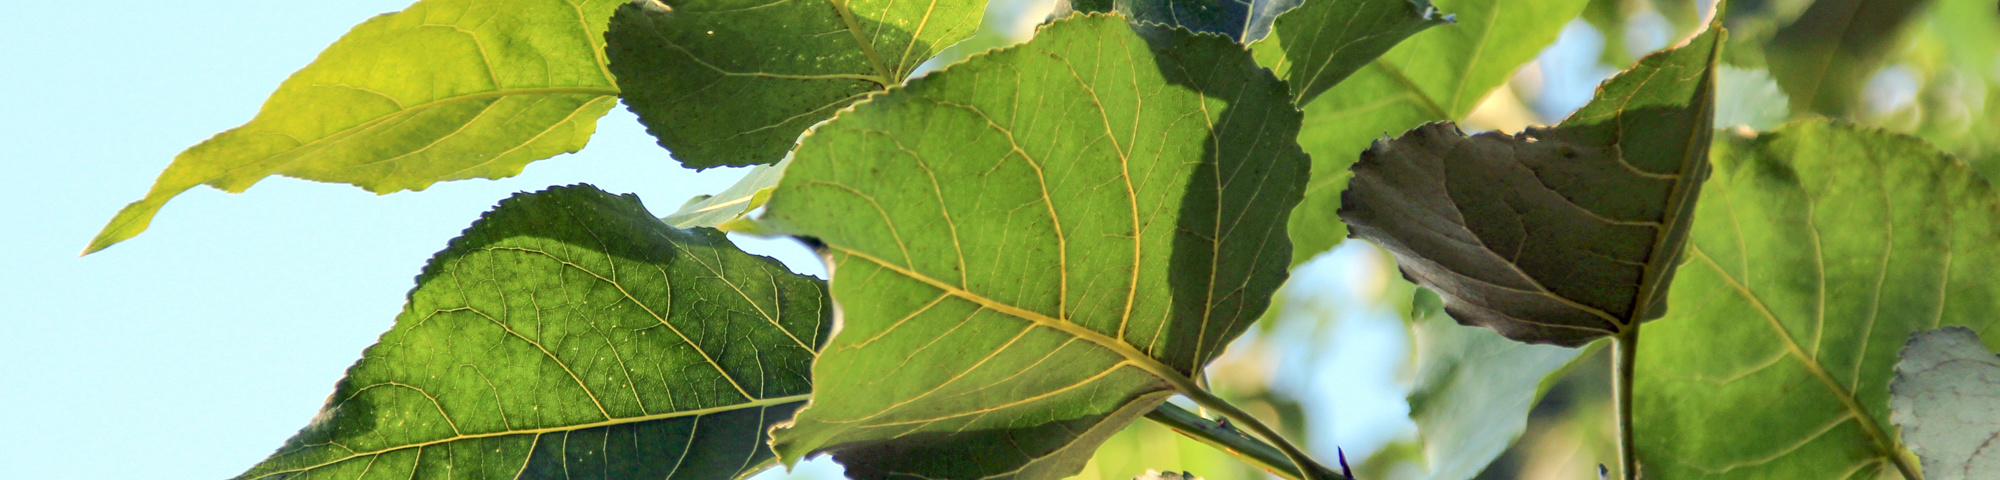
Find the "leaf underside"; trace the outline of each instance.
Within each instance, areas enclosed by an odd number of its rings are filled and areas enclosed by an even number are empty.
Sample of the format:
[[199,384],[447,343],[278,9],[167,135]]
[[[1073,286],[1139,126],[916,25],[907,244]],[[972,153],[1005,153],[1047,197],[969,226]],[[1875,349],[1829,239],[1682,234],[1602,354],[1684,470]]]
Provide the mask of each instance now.
[[586,185],[514,196],[483,217],[427,265],[395,326],[350,369],[320,414],[273,456],[238,478],[555,478],[583,471],[604,479],[727,479],[767,466],[773,457],[764,431],[803,405],[811,389],[808,367],[831,324],[830,305],[822,281],[790,273],[774,260],[744,254],[714,230],[675,230],[652,218],[634,196],[613,196]]
[[1654,54],[1603,85],[1594,100],[1555,128],[1533,128],[1513,136],[1492,132],[1466,137],[1449,123],[1429,124],[1394,140],[1377,141],[1356,164],[1340,213],[1356,237],[1372,240],[1393,252],[1405,277],[1438,293],[1447,312],[1462,324],[1487,326],[1516,341],[1578,346],[1663,314],[1665,295],[1682,250],[1698,190],[1709,170],[1707,156],[1713,120],[1714,67],[1722,33],[1718,28],[1693,39],[1687,46]]
[[1928,480],[1971,480],[2000,470],[2000,407],[2000,359],[1971,329],[1956,326],[1915,334],[1902,351],[1894,379],[1890,385],[1892,420],[1913,452],[1920,456],[1923,472]]
[[679,210],[661,219],[668,224],[677,228],[707,227],[728,230],[724,226],[744,217],[767,202],[789,162],[787,161],[772,165],[759,165],[750,169],[738,182],[721,192],[692,199]]
[[943,0],[927,2],[899,2],[892,0],[670,0],[631,3],[619,8],[607,34],[610,69],[618,74],[623,100],[659,142],[687,167],[699,169],[777,163],[794,145],[801,132],[869,94],[902,82],[916,67],[946,47],[970,36],[981,22],[984,0]]
[[531,162],[582,149],[594,131],[596,121],[616,103],[617,88],[600,55],[607,20],[620,0],[553,1],[421,0],[402,12],[378,16],[357,26],[279,86],[252,121],[211,138],[177,155],[143,199],[122,208],[85,249],[88,254],[140,234],[169,199],[202,183],[237,194],[271,174],[355,185],[375,193],[421,190],[438,181],[514,176]]
[[1642,337],[1635,384],[1635,428],[1646,475],[1659,478],[1786,478],[1869,479],[1891,469],[1916,470],[1889,423],[1889,385],[1899,348],[1915,332],[1951,325],[1967,326],[1991,343],[2000,336],[2000,285],[1990,281],[2000,262],[1991,240],[2000,237],[2000,202],[1990,186],[1964,165],[1919,140],[1875,129],[1807,120],[1752,139],[1726,138],[1715,143],[1715,174],[1704,190],[1685,263],[1673,288],[1669,315],[1650,324]]
[[1284,86],[1228,39],[1153,26],[1132,27],[1120,16],[1079,15],[1049,23],[1029,43],[972,57],[855,107],[807,136],[762,218],[776,228],[821,239],[829,252],[844,325],[813,370],[822,394],[776,437],[776,448],[786,461],[828,451],[861,478],[1059,478],[1077,472],[1100,441],[1163,399],[1177,378],[1184,381],[1258,318],[1286,274],[1285,215],[1298,198],[1308,160],[1293,142],[1298,118]]
[[1525,432],[1530,411],[1541,397],[1543,383],[1577,359],[1585,350],[1525,344],[1507,339],[1488,329],[1460,326],[1444,315],[1433,294],[1417,293],[1429,307],[1413,313],[1410,324],[1416,376],[1408,399],[1410,419],[1417,425],[1425,475],[1413,477],[1434,480],[1464,480],[1474,478],[1512,445]]
[[1400,133],[1429,122],[1458,120],[1468,114],[1488,93],[1505,82],[1520,67],[1556,39],[1566,22],[1578,15],[1588,0],[1434,0],[1437,9],[1455,16],[1455,24],[1435,27],[1414,35],[1321,94],[1301,106],[1305,116],[1299,143],[1313,157],[1312,177],[1303,202],[1295,210],[1288,226],[1294,245],[1292,265],[1300,264],[1338,245],[1348,234],[1346,226],[1339,218],[1340,196],[1351,176],[1348,168],[1375,139]]

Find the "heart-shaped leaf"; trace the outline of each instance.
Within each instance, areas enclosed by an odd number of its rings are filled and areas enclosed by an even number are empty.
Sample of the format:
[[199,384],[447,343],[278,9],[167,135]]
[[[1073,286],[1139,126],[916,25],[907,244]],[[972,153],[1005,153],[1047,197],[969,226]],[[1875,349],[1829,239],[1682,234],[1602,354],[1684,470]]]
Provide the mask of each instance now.
[[318,417],[272,456],[238,478],[566,478],[569,472],[587,472],[602,479],[730,479],[770,464],[765,431],[804,404],[811,389],[808,367],[829,327],[831,310],[822,281],[788,272],[774,260],[742,253],[715,230],[676,230],[653,218],[633,196],[612,196],[587,185],[514,196],[483,217],[429,262],[394,327],[349,370]]
[[1770,478],[1879,478],[1888,470],[1900,470],[1905,478],[1918,478],[1916,464],[1891,425],[1889,385],[1899,349],[1913,333],[1950,325],[1966,325],[1989,340],[2000,338],[2000,284],[1992,281],[2000,260],[1992,240],[2000,237],[2000,196],[1971,169],[1920,140],[1876,129],[1808,120],[1748,139],[1729,135],[1714,143],[1715,172],[1704,191],[1690,238],[1686,264],[1678,272],[1668,316],[1646,326],[1639,352],[1633,402],[1639,452],[1647,478],[1765,479]]
[[903,3],[892,0],[643,0],[619,8],[607,34],[610,69],[618,75],[622,99],[663,146],[688,168],[778,163],[793,146],[801,132],[869,94],[902,82],[918,65],[977,30],[984,10],[984,0],[945,0]]
[[1075,473],[1103,439],[1191,382],[1187,380],[1260,316],[1286,275],[1285,215],[1298,198],[1308,161],[1294,142],[1298,117],[1285,86],[1228,39],[1153,26],[1132,27],[1120,16],[1080,15],[1052,22],[1027,44],[975,56],[845,111],[804,138],[763,219],[787,232],[816,237],[825,243],[843,326],[814,368],[817,400],[776,436],[776,448],[788,462],[816,452],[831,452],[855,478],[1058,478]]
[[1394,140],[1378,141],[1356,164],[1339,213],[1356,237],[1372,240],[1394,253],[1405,277],[1440,294],[1446,311],[1462,324],[1487,326],[1516,341],[1577,346],[1663,315],[1667,289],[1680,258],[1698,191],[1709,170],[1707,157],[1713,122],[1714,69],[1723,33],[1713,28],[1682,47],[1657,53],[1604,84],[1595,99],[1558,126],[1509,135],[1490,132],[1467,138],[1449,123],[1429,124]]
[[616,103],[617,88],[601,57],[606,22],[620,0],[422,0],[402,12],[378,16],[357,26],[279,86],[252,121],[211,138],[177,155],[144,198],[121,209],[85,249],[88,254],[140,234],[168,200],[202,183],[237,194],[270,175],[352,184],[377,193],[424,189],[435,182],[474,178],[503,178],[520,173],[527,163],[582,149],[594,131],[595,121]]

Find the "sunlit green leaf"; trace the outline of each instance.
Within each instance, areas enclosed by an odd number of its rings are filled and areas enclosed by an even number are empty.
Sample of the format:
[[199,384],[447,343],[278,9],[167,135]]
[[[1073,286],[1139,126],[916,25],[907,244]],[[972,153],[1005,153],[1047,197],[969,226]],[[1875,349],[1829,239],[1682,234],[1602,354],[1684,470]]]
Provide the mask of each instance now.
[[801,132],[870,93],[901,83],[919,64],[977,30],[986,3],[981,0],[945,0],[903,3],[892,0],[647,0],[620,7],[608,35],[611,69],[618,74],[623,100],[675,158],[692,169],[777,163],[792,148]]
[[1228,39],[1156,27],[1130,27],[1122,16],[1090,15],[1055,21],[1026,44],[973,57],[859,105],[806,136],[763,218],[774,226],[824,241],[842,313],[842,329],[813,370],[819,395],[777,439],[776,448],[787,461],[828,451],[859,479],[909,475],[933,478],[1058,478],[1076,473],[1099,442],[1161,401],[1256,320],[1283,279],[1288,251],[1283,222],[1305,180],[1306,158],[1294,143],[1298,116],[1285,86]]
[[1913,473],[1915,464],[1890,424],[1888,387],[1899,348],[1912,333],[1948,325],[1967,325],[1989,340],[2000,338],[2000,284],[1993,281],[2000,259],[1992,240],[2000,237],[2000,203],[1990,185],[1966,167],[1919,140],[1874,129],[1810,120],[1750,139],[1731,137],[1715,142],[1714,174],[1703,192],[1684,265],[1674,285],[1667,316],[1649,324],[1640,338],[1634,406],[1640,459],[1646,477],[1741,479],[1793,478],[1874,478],[1890,469]]
[[1298,143],[1313,157],[1312,177],[1304,200],[1292,215],[1289,228],[1293,242],[1292,263],[1296,265],[1332,248],[1347,236],[1346,226],[1338,219],[1339,196],[1351,175],[1347,168],[1372,141],[1387,135],[1396,135],[1427,122],[1456,120],[1469,113],[1488,92],[1503,84],[1515,70],[1553,41],[1565,23],[1580,13],[1587,0],[1434,0],[1437,9],[1454,15],[1456,24],[1435,27],[1414,35],[1303,107],[1305,118]]
[[1305,105],[1410,36],[1433,26],[1449,23],[1450,19],[1423,0],[1309,0],[1302,5],[1277,17],[1269,35],[1251,46],[1258,60],[1292,85],[1296,104]]
[[519,174],[527,163],[583,148],[598,120],[616,101],[617,88],[602,59],[602,35],[617,0],[421,0],[402,12],[378,16],[357,26],[321,54],[318,59],[283,82],[251,122],[217,135],[179,154],[142,199],[123,208],[88,245],[87,254],[140,234],[167,200],[200,184],[239,193],[270,175],[352,184],[377,193],[424,189],[434,182],[473,178],[501,178]]
[[1357,238],[1366,238],[1394,253],[1403,276],[1438,293],[1448,314],[1462,324],[1487,326],[1516,341],[1578,346],[1600,337],[1618,334],[1665,313],[1665,295],[1679,261],[1698,191],[1709,170],[1707,155],[1713,126],[1715,67],[1723,34],[1718,26],[1681,47],[1653,54],[1600,87],[1596,98],[1554,128],[1533,128],[1514,136],[1492,131],[1468,138],[1450,123],[1430,123],[1396,139],[1379,141],[1356,162],[1340,213]]
[[788,160],[774,165],[760,165],[752,168],[737,183],[717,194],[701,196],[691,200],[679,210],[661,220],[677,228],[707,227],[723,229],[766,203],[788,164]]
[[319,415],[276,454],[238,478],[564,478],[585,472],[598,479],[727,479],[769,465],[766,428],[790,417],[810,393],[809,365],[832,323],[823,282],[790,273],[774,260],[744,254],[714,230],[674,230],[651,216],[634,196],[614,196],[584,185],[515,196],[484,216],[426,266],[395,325],[350,368]]
[[1920,456],[1923,471],[1929,480],[1969,480],[2000,471],[2000,448],[1993,448],[2000,433],[2000,380],[2000,358],[1969,328],[1953,326],[1914,335],[1903,350],[1890,389],[1892,397],[1892,420],[1914,453]]

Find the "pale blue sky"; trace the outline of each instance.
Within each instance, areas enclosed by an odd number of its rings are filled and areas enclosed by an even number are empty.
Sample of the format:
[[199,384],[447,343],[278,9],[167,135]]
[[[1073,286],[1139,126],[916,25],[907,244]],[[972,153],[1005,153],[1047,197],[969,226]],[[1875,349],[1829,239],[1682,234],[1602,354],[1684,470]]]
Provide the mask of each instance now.
[[[46,479],[216,479],[234,476],[268,455],[315,413],[339,376],[391,323],[423,262],[495,202],[515,192],[580,181],[643,197],[656,213],[666,213],[691,196],[721,190],[741,175],[740,169],[695,173],[673,164],[621,107],[605,118],[587,150],[534,164],[519,178],[442,183],[424,192],[376,196],[350,186],[272,178],[238,196],[200,187],[170,202],[143,235],[86,258],[75,255],[117,209],[140,196],[179,150],[249,119],[273,88],[356,22],[407,6],[410,0],[279,3],[109,0],[74,4],[40,2],[14,5],[0,19],[0,140],[6,183],[0,194],[0,296],[0,323],[10,335],[0,362],[0,477]],[[1345,325],[1337,339],[1307,340],[1297,348],[1347,348],[1334,364],[1294,369],[1298,372],[1350,372],[1346,379],[1280,381],[1280,387],[1341,391],[1343,410],[1316,416],[1314,438],[1374,446],[1408,430],[1396,380],[1401,330],[1376,311],[1374,324]],[[1298,275],[1323,293],[1351,287],[1332,270],[1367,253],[1354,251],[1326,257]],[[743,241],[745,249],[775,256],[805,273],[824,274],[814,259],[789,241]],[[1314,447],[1331,458],[1333,441]]]

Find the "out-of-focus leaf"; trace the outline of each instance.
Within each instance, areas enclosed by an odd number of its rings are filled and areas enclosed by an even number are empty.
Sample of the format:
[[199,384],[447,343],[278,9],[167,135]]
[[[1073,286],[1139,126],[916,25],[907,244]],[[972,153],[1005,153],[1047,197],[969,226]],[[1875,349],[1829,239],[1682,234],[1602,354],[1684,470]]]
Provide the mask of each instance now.
[[611,70],[617,72],[624,102],[674,157],[690,168],[771,164],[781,160],[803,131],[871,93],[899,84],[920,64],[948,46],[975,33],[986,3],[980,0],[945,0],[903,3],[892,0],[647,0],[620,7],[607,36]]
[[1739,68],[1719,64],[1717,72],[1716,113],[1714,125],[1718,128],[1745,126],[1758,131],[1774,129],[1786,121],[1790,114],[1788,98],[1765,70]]
[[1909,447],[1921,458],[1922,469],[1928,480],[1971,480],[2000,471],[2000,431],[2000,359],[1970,328],[1954,326],[1914,335],[1902,351],[1895,378],[1890,384],[1892,419]]
[[1294,141],[1298,117],[1284,84],[1256,64],[1243,47],[1224,38],[1155,26],[1131,27],[1123,16],[1086,15],[1051,22],[1029,43],[972,57],[844,112],[806,137],[762,218],[773,227],[824,241],[842,311],[842,329],[813,370],[820,394],[790,428],[778,431],[775,447],[787,461],[828,451],[858,478],[917,475],[933,478],[1059,478],[1081,469],[1096,445],[1177,390],[1194,389],[1189,379],[1257,318],[1286,276],[1284,217],[1297,200],[1308,162]]
[[1818,0],[1792,23],[1777,32],[1765,48],[1765,55],[1771,72],[1790,97],[1793,110],[1837,117],[1848,115],[1870,75],[1883,65],[1886,55],[1895,44],[1903,26],[1926,0]]
[[791,273],[774,260],[742,253],[715,230],[674,230],[651,216],[635,197],[610,195],[586,185],[513,196],[488,213],[427,264],[395,325],[350,368],[320,414],[278,452],[238,478],[565,478],[573,471],[604,479],[728,479],[770,465],[765,430],[804,404],[811,389],[808,368],[832,321],[823,282]]
[[707,227],[729,230],[728,226],[766,203],[790,161],[786,160],[774,165],[761,165],[754,167],[737,183],[717,194],[700,196],[692,199],[676,212],[661,219],[670,225],[679,228]]
[[1356,237],[1370,240],[1393,252],[1405,277],[1438,293],[1448,314],[1461,323],[1489,327],[1516,341],[1576,347],[1602,336],[1618,334],[1664,313],[1665,295],[1680,257],[1701,183],[1706,177],[1714,104],[1714,70],[1723,33],[1717,26],[1682,47],[1653,54],[1600,87],[1597,97],[1555,128],[1533,128],[1513,136],[1492,132],[1466,137],[1449,123],[1428,124],[1397,139],[1380,141],[1361,155],[1339,213]]
[[1351,175],[1347,168],[1373,140],[1430,122],[1458,119],[1469,113],[1488,92],[1504,83],[1514,71],[1555,40],[1565,23],[1580,13],[1587,0],[1434,0],[1437,9],[1454,15],[1456,24],[1439,26],[1414,35],[1302,107],[1306,115],[1298,142],[1314,160],[1305,200],[1295,209],[1289,224],[1293,246],[1293,266],[1333,248],[1347,236],[1346,225],[1337,217],[1341,193]]
[[1313,0],[1277,17],[1269,35],[1251,45],[1258,60],[1292,85],[1296,104],[1305,105],[1410,36],[1433,26],[1450,23],[1451,19],[1423,0]]
[[[1525,431],[1528,414],[1543,392],[1546,381],[1579,356],[1582,350],[1543,345],[1528,345],[1506,339],[1491,330],[1459,326],[1440,312],[1414,317],[1412,327],[1417,376],[1409,400],[1411,418],[1417,423],[1422,463],[1428,472],[1419,478],[1434,480],[1463,480],[1475,477],[1499,456]],[[1438,302],[1434,294],[1422,293],[1431,302]]]
[[1967,325],[1992,340],[2000,331],[2000,284],[1992,281],[2000,260],[1992,240],[2000,237],[2000,203],[1990,185],[1966,167],[1918,139],[1870,128],[1817,120],[1792,124],[1754,139],[1724,138],[1714,144],[1715,171],[1697,208],[1686,263],[1679,271],[1667,316],[1645,328],[1638,351],[1634,406],[1639,455],[1648,478],[1766,479],[1771,478],[1872,478],[1898,468],[1913,479],[1915,463],[1889,424],[1889,384],[1898,349],[1910,334],[1944,325]]
[[1601,33],[1602,49],[1597,62],[1608,65],[1623,65],[1632,62],[1625,42],[1627,34],[1627,24],[1638,8],[1638,0],[1589,0],[1580,17]]
[[502,178],[518,174],[530,162],[580,150],[593,133],[596,120],[616,104],[617,87],[600,54],[607,20],[619,0],[554,1],[422,0],[401,12],[378,16],[355,27],[282,84],[250,122],[217,135],[177,155],[144,198],[123,208],[87,246],[86,255],[140,234],[168,200],[202,183],[237,194],[270,175],[352,184],[377,193],[425,189],[434,182],[474,178]]

